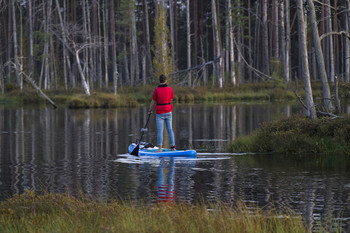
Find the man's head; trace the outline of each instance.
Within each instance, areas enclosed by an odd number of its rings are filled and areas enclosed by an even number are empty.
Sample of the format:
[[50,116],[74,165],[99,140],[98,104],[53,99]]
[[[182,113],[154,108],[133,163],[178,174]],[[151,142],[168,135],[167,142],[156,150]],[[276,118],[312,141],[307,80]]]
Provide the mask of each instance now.
[[161,74],[159,78],[160,83],[166,83],[167,81],[167,77],[163,74]]

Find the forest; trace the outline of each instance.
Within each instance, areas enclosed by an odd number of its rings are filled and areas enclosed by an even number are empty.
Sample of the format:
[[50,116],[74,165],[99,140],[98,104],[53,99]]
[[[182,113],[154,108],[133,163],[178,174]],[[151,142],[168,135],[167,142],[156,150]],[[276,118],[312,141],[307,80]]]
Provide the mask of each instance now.
[[141,86],[157,82],[157,77],[163,73],[170,77],[174,85],[185,86],[238,86],[244,83],[264,82],[274,80],[286,83],[299,79],[303,81],[309,115],[315,114],[313,104],[311,82],[319,82],[322,86],[324,107],[332,110],[330,84],[336,81],[349,82],[349,49],[350,1],[323,0],[196,0],[29,0],[0,0],[0,85],[2,93],[6,93],[6,86],[18,86],[21,90],[24,84],[28,83],[41,90],[82,88],[88,96],[92,90],[113,90],[116,94],[119,88],[125,86]]

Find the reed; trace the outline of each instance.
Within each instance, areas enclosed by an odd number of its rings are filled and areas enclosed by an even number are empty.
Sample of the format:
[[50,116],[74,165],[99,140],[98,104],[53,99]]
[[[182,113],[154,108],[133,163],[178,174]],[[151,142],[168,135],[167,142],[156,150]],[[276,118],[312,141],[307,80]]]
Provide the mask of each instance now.
[[251,233],[291,232],[295,233],[302,232],[309,232],[305,227],[301,218],[290,210],[283,213],[271,210],[267,211],[258,208],[250,209],[241,203],[234,208],[221,204],[197,204],[193,205],[183,204],[166,204],[149,206],[112,200],[107,202],[88,199],[88,197],[76,198],[66,194],[55,194],[49,193],[42,195],[37,195],[31,191],[27,191],[23,194],[16,196],[0,203],[0,232],[148,232],[199,232],[203,233],[210,232],[222,232],[239,233],[244,232]]

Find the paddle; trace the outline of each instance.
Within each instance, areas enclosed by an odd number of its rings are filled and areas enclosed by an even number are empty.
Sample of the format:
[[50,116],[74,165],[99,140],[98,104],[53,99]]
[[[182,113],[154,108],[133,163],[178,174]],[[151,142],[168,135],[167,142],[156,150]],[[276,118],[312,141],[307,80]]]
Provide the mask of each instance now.
[[151,114],[151,112],[149,112],[147,120],[145,125],[144,128],[141,129],[141,135],[137,145],[130,154],[136,156],[138,156],[138,154],[140,143],[142,139],[144,131],[146,131],[146,128],[150,118]]

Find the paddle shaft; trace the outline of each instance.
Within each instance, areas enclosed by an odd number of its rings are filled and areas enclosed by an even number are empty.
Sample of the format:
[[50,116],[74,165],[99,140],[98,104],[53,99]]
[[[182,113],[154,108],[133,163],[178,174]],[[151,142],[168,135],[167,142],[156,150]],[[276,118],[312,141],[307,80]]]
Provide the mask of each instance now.
[[[144,127],[144,130],[147,126],[150,118],[151,113],[149,113],[148,116],[146,123]],[[138,145],[139,145],[142,139],[144,132],[142,129],[141,132],[142,130],[140,138]]]
[[[142,139],[144,132],[145,131],[141,130],[141,135],[139,141],[136,146],[131,153],[131,155],[139,156],[138,155],[138,154],[140,143],[142,140]],[[146,123],[144,127],[145,128],[147,127],[150,117],[151,113],[149,113],[148,116]]]

